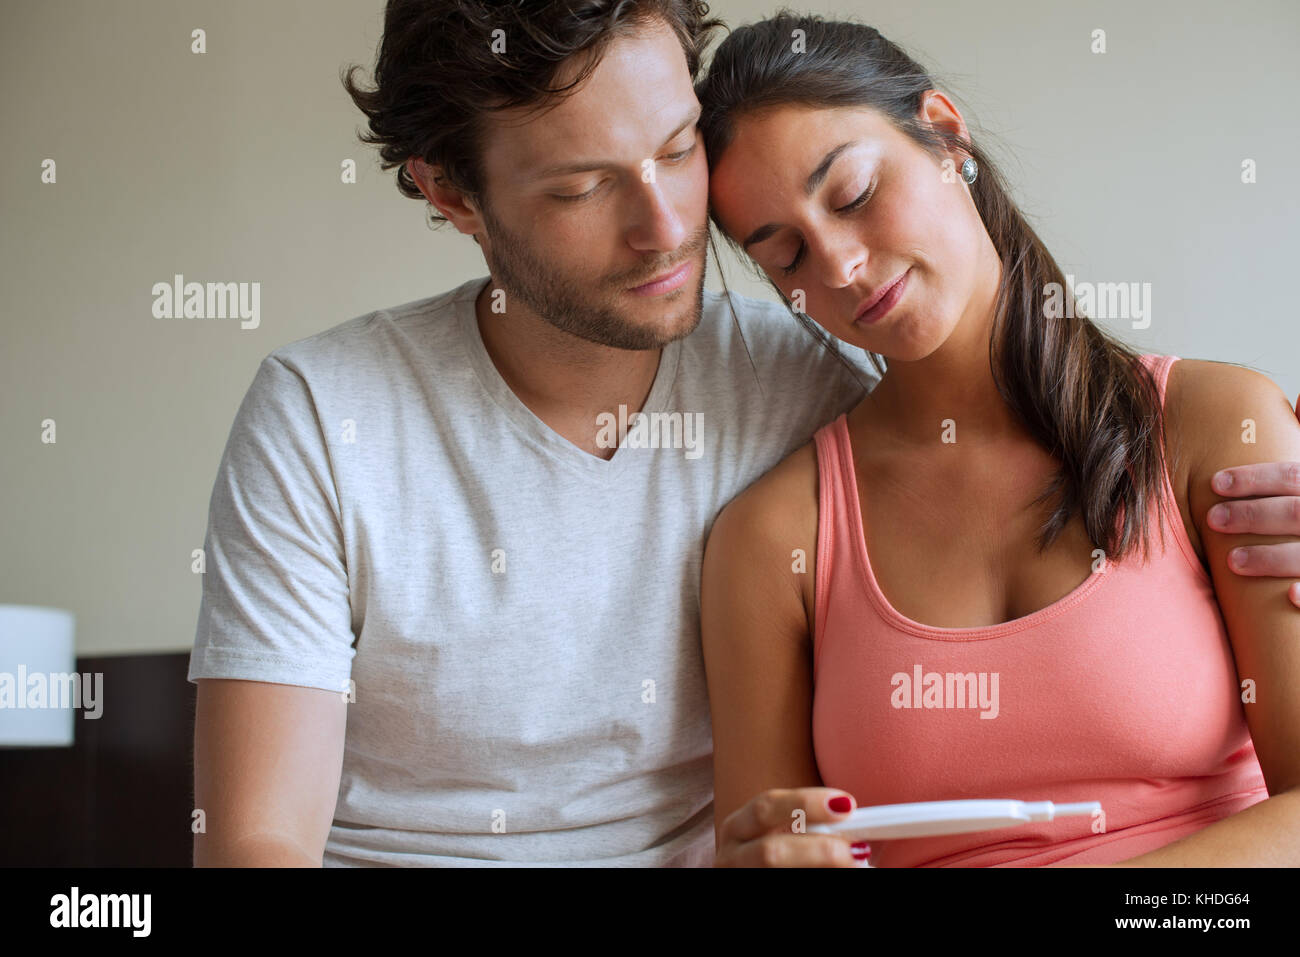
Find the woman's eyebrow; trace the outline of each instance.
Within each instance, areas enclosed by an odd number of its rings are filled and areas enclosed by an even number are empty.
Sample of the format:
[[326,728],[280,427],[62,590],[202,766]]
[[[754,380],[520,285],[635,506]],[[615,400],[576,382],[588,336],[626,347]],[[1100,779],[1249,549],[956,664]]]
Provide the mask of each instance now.
[[845,150],[858,144],[856,140],[842,143],[835,147],[827,153],[821,162],[809,175],[804,186],[805,195],[810,198],[826,177],[830,167],[838,156]]
[[[860,141],[854,140],[842,143],[828,151],[816,168],[809,174],[804,185],[805,196],[811,197],[827,176],[831,166],[841,153],[847,149],[857,145]],[[742,243],[742,249],[747,250],[749,246],[763,241],[768,238],[780,228],[779,224],[767,223],[751,232]]]

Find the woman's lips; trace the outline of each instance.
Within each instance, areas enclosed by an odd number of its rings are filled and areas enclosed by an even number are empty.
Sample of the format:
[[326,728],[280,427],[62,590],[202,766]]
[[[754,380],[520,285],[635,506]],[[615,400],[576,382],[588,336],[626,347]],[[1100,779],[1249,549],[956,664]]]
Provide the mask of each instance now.
[[910,276],[910,267],[887,291],[874,305],[859,316],[855,321],[864,324],[870,324],[887,314],[903,295]]

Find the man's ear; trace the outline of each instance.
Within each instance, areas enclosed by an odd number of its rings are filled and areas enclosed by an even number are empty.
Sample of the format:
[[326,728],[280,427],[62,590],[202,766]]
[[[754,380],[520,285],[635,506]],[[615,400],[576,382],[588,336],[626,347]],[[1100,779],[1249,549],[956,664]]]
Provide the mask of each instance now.
[[476,205],[459,190],[448,184],[442,167],[429,165],[417,157],[411,157],[406,164],[407,170],[427,200],[461,232],[473,236],[483,231],[485,227],[482,216]]

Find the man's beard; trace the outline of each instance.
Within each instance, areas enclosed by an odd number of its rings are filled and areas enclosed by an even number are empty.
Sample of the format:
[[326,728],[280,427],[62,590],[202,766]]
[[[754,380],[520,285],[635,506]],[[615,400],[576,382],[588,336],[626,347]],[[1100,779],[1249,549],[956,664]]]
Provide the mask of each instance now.
[[[664,301],[655,328],[638,325],[622,312],[615,301],[628,288],[648,281],[676,265],[696,260],[708,237],[707,221],[696,235],[676,251],[676,261],[659,265],[611,289],[603,302],[599,297],[602,288],[561,274],[535,254],[531,246],[503,226],[485,207],[481,207],[488,230],[492,253],[490,265],[493,278],[505,292],[508,304],[512,298],[558,329],[591,342],[624,350],[652,350],[690,334],[700,322],[704,287],[703,265],[676,293],[685,293],[674,301]],[[668,315],[679,317],[690,315],[686,322],[662,323]]]

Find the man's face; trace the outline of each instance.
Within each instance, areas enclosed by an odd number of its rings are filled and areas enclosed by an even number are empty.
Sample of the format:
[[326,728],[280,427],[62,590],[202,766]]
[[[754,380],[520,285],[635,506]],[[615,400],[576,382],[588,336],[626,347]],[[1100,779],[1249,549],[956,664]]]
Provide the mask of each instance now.
[[[682,48],[671,28],[656,19],[633,36],[615,39],[582,87],[548,112],[527,116],[524,110],[490,114],[483,161],[486,193],[484,254],[496,282],[506,291],[506,305],[519,301],[552,325],[591,342],[623,349],[652,349],[691,333],[700,320],[706,259],[708,178],[706,156],[695,125],[699,108]],[[566,84],[578,67],[566,63],[555,83]],[[683,268],[686,273],[648,288],[644,285]]]

